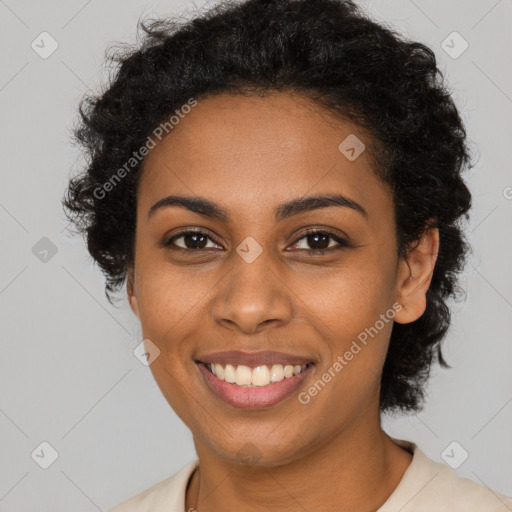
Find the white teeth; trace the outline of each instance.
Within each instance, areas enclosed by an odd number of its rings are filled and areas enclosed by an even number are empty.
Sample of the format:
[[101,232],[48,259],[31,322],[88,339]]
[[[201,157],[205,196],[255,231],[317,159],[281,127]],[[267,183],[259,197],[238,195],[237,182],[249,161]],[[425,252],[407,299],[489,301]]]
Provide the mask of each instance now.
[[284,376],[284,370],[282,365],[273,365],[270,371],[271,381],[273,382],[277,382],[283,380]]
[[235,374],[236,384],[240,386],[243,385],[247,385],[251,384],[251,369],[248,367],[243,365],[239,365],[236,370]]
[[271,383],[279,382],[286,378],[290,378],[301,373],[305,369],[307,365],[282,365],[278,364],[274,365],[270,368],[264,364],[253,368],[243,365],[234,366],[229,364],[223,366],[217,363],[211,363],[207,365],[214,375],[221,380],[241,386],[246,387],[261,387],[269,385]]
[[289,378],[293,376],[293,366],[291,365],[288,365],[284,366],[284,376],[287,378]]
[[225,368],[224,375],[224,380],[229,383],[234,383],[236,382],[236,378],[235,369],[232,365],[228,364],[227,364]]
[[270,382],[270,372],[267,366],[263,365],[265,366],[260,366],[253,369],[251,379],[252,384],[259,386],[267,386]]
[[215,374],[220,380],[224,380],[224,368],[219,364],[215,364]]

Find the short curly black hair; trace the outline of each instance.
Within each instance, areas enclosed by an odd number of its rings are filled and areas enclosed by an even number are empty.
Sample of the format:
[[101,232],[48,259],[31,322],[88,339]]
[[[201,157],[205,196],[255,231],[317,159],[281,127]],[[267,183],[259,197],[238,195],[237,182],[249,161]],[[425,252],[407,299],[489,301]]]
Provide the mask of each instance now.
[[[70,180],[63,202],[67,218],[87,240],[88,251],[106,277],[105,292],[109,301],[126,280],[128,266],[134,263],[137,187],[144,160],[133,162],[134,152],[143,146],[154,129],[192,99],[220,93],[260,94],[270,90],[300,93],[366,130],[371,135],[374,172],[393,189],[398,255],[403,257],[429,226],[439,228],[440,248],[423,315],[411,324],[394,324],[381,381],[380,412],[419,411],[424,407],[426,381],[435,358],[446,368],[440,345],[450,326],[451,316],[446,301],[461,294],[457,274],[463,269],[470,248],[459,222],[471,207],[471,195],[461,176],[462,171],[473,166],[464,126],[431,49],[421,43],[409,41],[384,24],[374,22],[351,0],[224,0],[192,19],[159,18],[137,23],[144,33],[137,47],[120,45],[107,59],[118,64],[103,94],[83,96],[79,108],[79,123],[72,131],[73,139],[84,147],[88,167]],[[132,169],[125,171],[127,161],[132,161]]]

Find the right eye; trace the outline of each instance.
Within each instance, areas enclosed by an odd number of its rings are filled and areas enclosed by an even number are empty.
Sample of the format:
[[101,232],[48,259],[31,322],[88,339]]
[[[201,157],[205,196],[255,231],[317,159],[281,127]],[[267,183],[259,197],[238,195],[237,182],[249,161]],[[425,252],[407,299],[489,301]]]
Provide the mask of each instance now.
[[[172,250],[176,248],[187,251],[196,251],[204,249],[210,249],[213,247],[207,247],[208,240],[212,241],[218,246],[209,235],[202,231],[196,230],[187,230],[174,235],[163,244],[166,247]],[[175,242],[179,239],[183,239],[182,245]]]

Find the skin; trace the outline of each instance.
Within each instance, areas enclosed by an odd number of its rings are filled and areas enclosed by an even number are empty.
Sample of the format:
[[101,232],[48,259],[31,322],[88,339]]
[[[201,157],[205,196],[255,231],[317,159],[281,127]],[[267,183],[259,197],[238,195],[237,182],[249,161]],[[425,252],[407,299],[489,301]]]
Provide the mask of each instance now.
[[[350,162],[337,147],[351,133],[369,145],[368,134],[295,93],[274,92],[265,97],[220,95],[203,98],[147,156],[138,190],[135,265],[129,268],[127,290],[131,308],[140,321],[143,332],[161,351],[150,367],[157,384],[175,412],[191,430],[200,464],[188,484],[185,506],[203,512],[239,510],[246,512],[313,510],[375,512],[398,485],[413,457],[393,442],[381,429],[379,410],[380,379],[393,322],[388,322],[368,343],[306,406],[295,395],[274,406],[255,411],[236,408],[223,402],[207,388],[194,360],[201,354],[222,350],[277,350],[307,356],[315,363],[314,370],[298,391],[307,390],[359,336],[397,302],[403,307],[395,313],[394,321],[407,324],[422,316],[439,246],[438,229],[429,229],[405,260],[397,257],[393,199],[389,187],[374,174],[367,150]],[[274,207],[293,199],[327,193],[342,193],[363,206],[368,217],[348,207],[332,206],[301,213],[278,222],[274,218]],[[150,207],[169,194],[204,197],[221,205],[231,216],[227,223],[175,205],[161,209],[148,219]],[[174,248],[161,245],[185,228],[201,229],[208,236],[199,249],[181,249],[190,237],[176,239]],[[247,236],[255,239],[264,251],[249,265],[235,250]],[[353,248],[340,247],[332,237],[316,241],[304,236],[305,227],[331,232],[351,241]],[[239,450],[254,451],[252,463],[241,461]],[[323,255],[312,253],[323,241],[330,246]]]

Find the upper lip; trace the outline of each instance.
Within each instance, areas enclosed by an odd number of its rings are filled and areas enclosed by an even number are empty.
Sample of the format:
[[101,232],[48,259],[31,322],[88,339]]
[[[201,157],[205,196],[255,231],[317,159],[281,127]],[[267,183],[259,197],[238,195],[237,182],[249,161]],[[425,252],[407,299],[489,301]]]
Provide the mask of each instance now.
[[239,351],[221,351],[198,356],[197,361],[207,363],[230,364],[234,366],[239,365],[251,366],[281,364],[302,365],[314,362],[310,358],[288,353],[273,351],[259,351],[255,352]]

